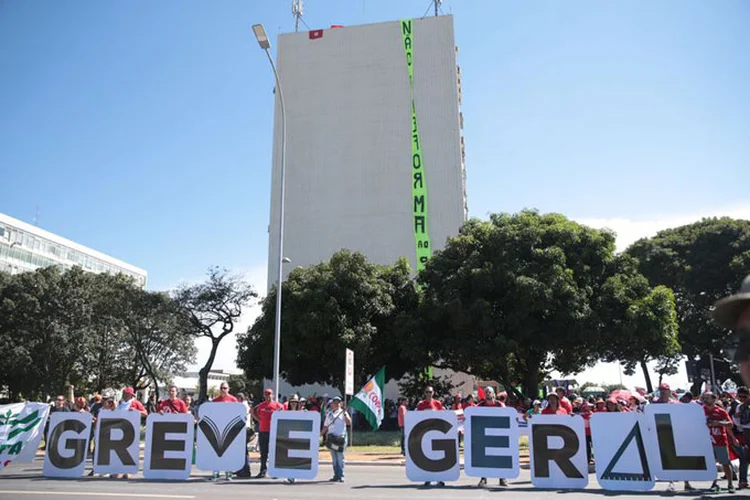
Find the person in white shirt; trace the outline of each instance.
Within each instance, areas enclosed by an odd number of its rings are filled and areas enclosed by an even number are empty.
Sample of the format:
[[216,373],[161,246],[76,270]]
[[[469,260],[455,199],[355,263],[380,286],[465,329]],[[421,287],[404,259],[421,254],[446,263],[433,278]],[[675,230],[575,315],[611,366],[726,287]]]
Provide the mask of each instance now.
[[342,401],[340,397],[336,396],[330,402],[322,430],[322,434],[326,441],[326,445],[331,453],[334,476],[329,480],[333,482],[344,482],[344,453],[347,443],[347,426],[351,426],[352,420],[348,413],[342,406]]

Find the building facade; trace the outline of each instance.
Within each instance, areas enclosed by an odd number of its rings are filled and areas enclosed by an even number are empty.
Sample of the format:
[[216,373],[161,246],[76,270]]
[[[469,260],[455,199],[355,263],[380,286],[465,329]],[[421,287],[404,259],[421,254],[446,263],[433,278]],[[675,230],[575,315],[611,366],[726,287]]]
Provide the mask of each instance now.
[[57,266],[67,270],[77,265],[87,271],[99,273],[104,272],[115,274],[120,273],[133,277],[138,286],[145,288],[147,280],[147,271],[86,247],[24,222],[0,213],[0,271],[8,272],[13,274],[37,269],[42,267]]
[[[415,271],[421,268],[434,250],[442,248],[449,237],[456,235],[467,216],[460,83],[452,15],[285,34],[278,36],[278,70],[286,108],[286,150],[284,256],[292,261],[284,271],[284,277],[293,267],[314,265],[330,258],[332,254],[343,248],[363,252],[373,263],[391,264],[401,257],[407,257]],[[269,288],[277,282],[281,153],[281,111],[277,95],[275,112],[268,273]]]

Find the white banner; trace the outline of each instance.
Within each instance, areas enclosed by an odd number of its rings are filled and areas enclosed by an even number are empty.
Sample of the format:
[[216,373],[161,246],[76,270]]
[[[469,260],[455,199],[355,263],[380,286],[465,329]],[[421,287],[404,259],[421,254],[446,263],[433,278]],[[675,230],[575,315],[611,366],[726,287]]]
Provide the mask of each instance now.
[[649,404],[643,412],[647,418],[649,439],[647,438],[649,455],[652,459],[653,473],[657,479],[673,481],[691,480],[696,481],[713,481],[717,475],[712,444],[706,423],[706,417],[702,406],[695,404]]
[[516,478],[520,473],[519,458],[517,411],[513,408],[495,407],[468,407],[463,411],[465,432],[464,447],[464,471],[467,476],[493,478]]
[[146,419],[146,437],[143,472],[144,478],[149,479],[188,480],[190,474],[194,439],[194,418],[191,414],[173,413],[161,415],[152,412]]
[[588,463],[585,448],[585,424],[582,417],[578,416],[573,417],[557,415],[535,415],[530,421],[529,443],[531,464],[531,480],[534,487],[559,489],[584,488],[588,485]]
[[139,452],[141,425],[141,416],[139,412],[126,410],[100,410],[96,424],[94,459],[94,471],[99,474],[134,474],[138,472],[139,464]]
[[345,378],[345,395],[354,395],[354,353],[351,349],[346,349],[346,355]]
[[0,471],[12,462],[28,462],[32,461],[39,447],[49,409],[49,405],[42,403],[15,403],[17,404],[0,405]]
[[243,467],[247,458],[246,438],[247,434],[246,421],[246,407],[241,403],[210,403],[206,402],[199,407],[199,420],[196,439],[197,446],[196,465],[200,470],[217,471],[236,471]]
[[320,413],[303,411],[277,411],[272,414],[271,429],[269,440],[269,474],[273,477],[277,477],[301,479],[313,479],[318,475],[319,459],[319,448],[321,423]]
[[406,457],[406,475],[409,480],[421,482],[426,481],[455,481],[459,479],[460,469],[458,450],[457,416],[454,411],[446,410],[444,411],[408,411],[405,416],[405,434],[407,438],[405,445]]
[[91,431],[92,417],[90,413],[65,412],[55,412],[50,415],[46,441],[46,452],[43,467],[43,475],[50,477],[78,477],[82,475],[85,469],[87,453]]
[[605,489],[624,491],[646,491],[652,489],[655,484],[653,472],[649,462],[654,460],[648,456],[646,418],[642,413],[628,412],[614,412],[612,413],[595,413],[590,420],[593,446],[596,450],[596,474],[598,483]]

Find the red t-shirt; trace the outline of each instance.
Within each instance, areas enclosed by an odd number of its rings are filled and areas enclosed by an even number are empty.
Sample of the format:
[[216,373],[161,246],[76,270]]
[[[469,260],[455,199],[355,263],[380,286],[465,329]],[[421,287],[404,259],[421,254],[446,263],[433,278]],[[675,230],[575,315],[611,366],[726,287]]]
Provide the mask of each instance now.
[[463,405],[463,409],[470,408],[468,407],[473,407],[477,406],[477,404],[473,402],[465,402]]
[[563,408],[562,407],[558,407],[557,411],[553,411],[550,406],[548,406],[542,410],[541,414],[544,415],[568,415],[567,411]]
[[269,401],[264,401],[255,407],[259,420],[259,432],[270,432],[270,429],[272,413],[283,409],[283,405],[275,401],[267,402]]
[[560,400],[560,407],[565,410],[566,414],[572,414],[573,410],[572,405],[570,401],[567,397],[563,396]]
[[487,407],[505,407],[505,404],[501,401],[496,399],[494,402],[490,402],[489,400],[485,399],[480,402],[478,406]]
[[430,400],[432,401],[423,400],[418,403],[417,408],[418,411],[429,410],[444,410],[443,404],[439,401],[435,399]]
[[145,408],[140,401],[139,401],[135,398],[133,398],[130,403],[129,409],[138,411],[140,412],[142,416],[147,416],[147,412]]
[[398,424],[400,428],[404,428],[404,422],[405,414],[406,414],[408,410],[407,405],[403,404],[399,406],[398,411]]
[[[725,427],[709,427],[711,437],[713,446],[721,446],[725,447],[728,445],[727,430]],[[718,406],[714,406],[709,411],[708,407],[704,406],[704,412],[708,421],[732,421],[726,411]]]
[[189,413],[186,405],[183,400],[177,399],[173,400],[169,399],[166,399],[159,402],[157,406],[157,412],[170,413]]
[[235,396],[231,395],[232,394],[228,394],[225,396],[218,396],[213,399],[212,402],[238,402],[238,401]]

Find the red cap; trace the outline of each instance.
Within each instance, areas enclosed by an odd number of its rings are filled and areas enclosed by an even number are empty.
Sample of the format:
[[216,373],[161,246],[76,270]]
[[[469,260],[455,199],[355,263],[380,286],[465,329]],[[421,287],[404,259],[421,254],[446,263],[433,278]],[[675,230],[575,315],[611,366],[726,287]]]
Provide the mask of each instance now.
[[271,394],[271,395],[273,394],[273,390],[270,388],[268,388],[264,390],[264,394]]
[[661,390],[671,390],[669,385],[665,383],[663,383],[659,385],[658,389]]
[[126,394],[135,395],[135,392],[133,388],[131,387],[127,387],[122,390],[123,394]]

